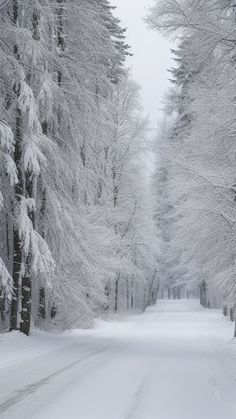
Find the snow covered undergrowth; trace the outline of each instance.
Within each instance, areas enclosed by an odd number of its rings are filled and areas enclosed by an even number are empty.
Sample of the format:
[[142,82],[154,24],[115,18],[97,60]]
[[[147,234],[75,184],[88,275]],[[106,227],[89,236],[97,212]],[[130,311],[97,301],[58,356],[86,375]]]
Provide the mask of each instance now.
[[197,301],[159,301],[157,305],[143,314],[121,321],[97,321],[93,330],[77,330],[61,335],[52,335],[35,331],[29,339],[17,333],[0,336],[0,419],[10,419],[160,419],[236,419],[236,345],[232,338],[234,326],[224,318],[219,311],[202,310]]

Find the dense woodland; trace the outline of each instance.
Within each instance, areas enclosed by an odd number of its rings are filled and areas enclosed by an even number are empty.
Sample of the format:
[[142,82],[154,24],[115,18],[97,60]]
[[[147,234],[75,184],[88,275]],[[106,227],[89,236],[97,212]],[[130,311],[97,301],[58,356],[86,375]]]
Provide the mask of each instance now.
[[173,51],[173,68],[169,71],[172,85],[164,101],[165,117],[160,127],[156,149],[158,163],[154,179],[157,201],[157,223],[161,244],[159,259],[160,277],[170,291],[179,294],[184,287],[189,295],[199,289],[201,302],[204,307],[217,307],[224,306],[224,314],[229,313],[233,321],[236,305],[236,159],[236,5],[234,0],[163,0],[156,1],[147,18],[150,27],[163,33],[178,45]]
[[[148,0],[152,6],[145,12],[146,0],[117,0],[136,34],[133,49],[127,40],[127,31],[117,17],[112,0],[0,0],[0,419],[7,419],[211,419],[236,419],[236,413],[236,150],[236,0]],[[167,73],[169,81],[161,112],[157,108],[158,128],[153,130],[142,106],[142,94],[129,69],[134,49],[142,56],[150,38],[144,30],[148,28],[171,39],[173,61]],[[159,88],[163,81],[159,67],[160,80],[150,81],[157,62],[153,53],[153,60],[138,61],[142,73],[149,77],[144,87],[152,87],[161,102]],[[163,40],[157,37],[156,43],[149,42],[149,56],[156,49],[162,62]],[[142,8],[145,15],[141,23]]]
[[157,294],[171,298],[197,297],[204,307],[224,307],[224,313],[234,320],[236,308],[236,180],[235,172],[236,96],[236,3],[231,0],[156,0],[147,17],[149,27],[169,37],[177,47],[173,49],[173,68],[169,70],[171,86],[164,99],[164,119],[160,125],[154,147],[157,162],[155,172],[150,180],[147,162],[151,146],[148,122],[142,112],[138,87],[127,70],[126,59],[133,53],[126,41],[126,31],[115,16],[114,8],[108,0],[33,0],[27,1],[11,0],[0,10],[0,207],[0,330],[19,330],[28,335],[32,326],[48,330],[91,326],[95,317],[114,312],[144,309],[157,301]]
[[63,330],[74,327],[91,325],[94,317],[110,311],[141,310],[156,300],[158,284],[157,263],[157,238],[155,227],[153,205],[146,174],[144,159],[148,126],[141,110],[138,88],[125,68],[126,57],[131,54],[125,39],[125,33],[108,0],[23,0],[12,0],[4,3],[0,11],[0,192],[1,217],[0,222],[0,330],[19,330],[29,335],[31,325],[45,329]]

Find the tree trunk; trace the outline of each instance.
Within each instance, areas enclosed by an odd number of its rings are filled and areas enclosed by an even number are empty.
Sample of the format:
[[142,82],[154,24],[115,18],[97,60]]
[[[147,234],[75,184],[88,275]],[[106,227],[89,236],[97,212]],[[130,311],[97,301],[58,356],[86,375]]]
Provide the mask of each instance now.
[[[28,336],[30,332],[31,314],[31,300],[32,284],[32,280],[31,276],[32,274],[31,270],[32,258],[31,249],[29,249],[29,253],[27,256],[24,276],[22,277],[21,298],[22,298],[21,303],[22,307],[21,308],[21,316],[20,331]],[[26,174],[26,190],[27,198],[34,198],[34,178],[32,178],[32,173],[28,172]],[[34,229],[35,225],[35,216],[33,208],[31,211],[28,211],[28,215],[31,221]]]
[[226,318],[228,315],[228,307],[225,303],[223,306],[223,314]]
[[6,216],[6,242],[7,258],[9,263],[10,257],[10,250],[9,235],[9,217],[7,213]]
[[133,310],[134,306],[134,292],[133,287],[134,289],[134,282],[132,277],[131,290],[131,310]]
[[[44,228],[44,224],[47,205],[47,192],[46,188],[43,183],[43,179],[40,175],[42,190],[42,195],[40,211],[40,224],[41,230],[40,232],[43,239],[45,239],[46,233]],[[38,317],[41,319],[45,320],[46,318],[46,296],[45,287],[41,286],[39,290],[39,298]],[[42,123],[42,131],[45,136],[48,135],[48,124],[46,120]]]
[[[32,262],[32,255],[30,248],[26,260],[25,269],[25,273],[22,278],[21,293],[21,314],[20,331],[27,335],[31,334],[30,333],[31,317],[31,305],[32,283],[32,272],[31,268]],[[25,191],[26,197],[31,199],[35,198],[35,178],[32,172],[29,169],[26,173],[25,186]],[[32,37],[34,40],[39,41],[40,37],[38,29],[40,16],[39,17],[39,12],[35,9],[32,16],[32,24],[33,28]],[[35,228],[35,210],[33,209],[28,210],[28,215],[32,223],[33,228]],[[29,71],[28,76],[28,80],[30,81],[32,75]]]
[[156,288],[155,297],[154,304],[156,304],[157,303],[158,295],[160,287],[160,283],[159,282]]
[[26,335],[28,336],[30,334],[31,314],[31,287],[32,283],[31,278],[31,272],[30,268],[31,264],[31,258],[30,254],[27,258],[26,268],[26,272],[23,278],[22,277],[21,298],[21,314],[20,331]]
[[45,319],[46,317],[46,313],[45,296],[45,288],[43,287],[41,287],[39,291],[39,302],[38,315],[41,319]]
[[234,317],[234,311],[235,311],[234,307],[230,307],[230,321],[234,322],[235,318],[234,319],[235,315]]
[[119,283],[120,273],[119,273],[116,279],[115,284],[115,305],[114,309],[116,313],[118,310],[118,299],[119,287]]
[[126,280],[127,286],[126,301],[126,305],[127,311],[129,310],[130,306],[130,294],[129,283],[128,279]]
[[[63,52],[64,50],[64,44],[63,25],[63,6],[64,0],[57,0],[58,7],[57,10],[58,23],[57,30],[57,38],[58,48],[60,52]],[[61,87],[62,83],[62,71],[60,70],[59,69],[57,74],[58,78],[58,86]],[[59,123],[60,121],[60,116],[59,118]]]
[[202,282],[201,280],[200,287],[200,301],[201,305],[205,308],[207,308],[207,287],[206,282],[204,279]]
[[0,289],[0,311],[1,319],[4,324],[5,321],[5,306],[6,302],[3,288],[1,286]]
[[[12,274],[14,290],[14,294],[11,302],[10,317],[10,331],[18,329],[19,301],[20,287],[22,263],[23,263],[23,255],[18,225],[16,223],[13,227],[13,270]],[[13,211],[15,217],[18,210],[21,205],[23,192],[23,178],[21,166],[22,152],[22,143],[23,139],[22,130],[22,116],[21,111],[17,105],[16,112],[15,139],[14,160],[17,170],[18,178],[18,182],[15,186],[14,194]],[[13,21],[16,26],[18,24],[19,12],[18,0],[13,0]],[[21,90],[20,84],[15,83],[13,87],[13,92],[18,101]],[[17,44],[14,47],[14,54],[18,62],[20,59]]]
[[[60,57],[63,52],[65,47],[63,29],[63,6],[64,0],[57,0],[58,7],[57,8],[57,20],[58,24],[57,29],[57,46],[59,53]],[[62,71],[59,66],[59,68],[57,72],[57,81],[58,85],[61,89],[62,83],[63,75]],[[60,128],[61,124],[62,117],[61,116],[61,110],[59,106],[57,115],[58,119],[58,128]]]

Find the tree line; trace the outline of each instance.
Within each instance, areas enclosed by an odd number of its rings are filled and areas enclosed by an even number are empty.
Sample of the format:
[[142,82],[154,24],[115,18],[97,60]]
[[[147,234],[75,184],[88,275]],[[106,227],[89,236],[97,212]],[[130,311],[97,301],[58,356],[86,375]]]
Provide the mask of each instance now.
[[172,84],[164,100],[165,116],[159,130],[156,150],[158,162],[154,180],[154,186],[157,198],[156,216],[161,243],[159,258],[160,263],[161,277],[168,287],[184,289],[189,293],[199,294],[203,307],[218,307],[223,303],[225,315],[229,310],[231,319],[235,319],[236,299],[236,183],[235,166],[236,160],[235,145],[236,123],[236,3],[231,0],[158,0],[151,9],[147,20],[150,27],[168,36],[176,45],[172,51],[174,63],[170,73]]
[[19,330],[28,335],[32,325],[49,330],[91,325],[94,317],[108,311],[141,310],[156,300],[159,281],[157,269],[157,238],[153,213],[153,203],[145,171],[144,156],[147,143],[148,124],[141,111],[139,89],[125,68],[125,60],[131,53],[125,39],[125,33],[108,0],[29,0],[11,0],[4,3],[0,11],[0,161],[0,204],[1,208],[0,227],[0,330]]

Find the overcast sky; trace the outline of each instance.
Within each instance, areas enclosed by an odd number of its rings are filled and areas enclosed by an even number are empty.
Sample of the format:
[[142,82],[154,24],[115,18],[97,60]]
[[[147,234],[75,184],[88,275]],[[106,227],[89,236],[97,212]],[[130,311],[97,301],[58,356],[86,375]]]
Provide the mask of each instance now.
[[148,29],[143,19],[147,13],[147,8],[153,4],[155,0],[111,0],[112,5],[117,6],[116,15],[121,19],[123,27],[127,27],[127,42],[131,45],[134,56],[130,58],[128,63],[132,66],[133,76],[134,78],[142,88],[142,96],[145,113],[149,115],[151,121],[152,127],[156,126],[161,117],[160,111],[162,98],[168,87],[168,79],[169,75],[167,69],[172,67],[169,42],[162,37],[157,33]]

